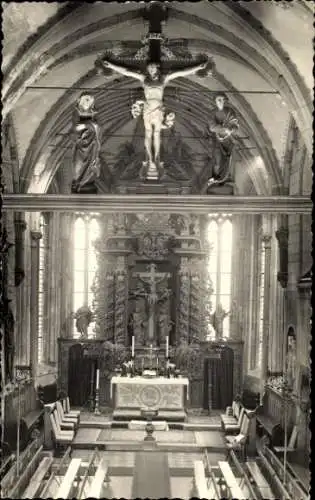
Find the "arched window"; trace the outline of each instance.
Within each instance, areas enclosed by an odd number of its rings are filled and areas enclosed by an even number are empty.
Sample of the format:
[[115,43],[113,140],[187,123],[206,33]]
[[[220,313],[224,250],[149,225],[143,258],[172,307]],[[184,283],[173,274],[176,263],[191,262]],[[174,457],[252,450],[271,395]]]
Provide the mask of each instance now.
[[[99,236],[99,223],[97,218],[97,214],[90,214],[88,215],[78,215],[75,221],[74,228],[74,262],[73,311],[76,312],[81,306],[88,306],[92,311],[93,305],[93,296],[92,287],[97,267],[96,254],[94,246],[94,242]],[[93,322],[89,325],[88,332],[88,337],[93,339],[95,322]],[[73,337],[78,338],[79,334],[76,329],[74,321]]]
[[[211,308],[210,310],[212,314],[222,308],[227,314],[231,309],[231,288],[232,266],[232,223],[231,216],[227,214],[222,214],[218,215],[214,214],[209,216],[209,221],[207,231],[208,241],[210,245],[210,255],[208,263],[208,270],[214,292],[211,297]],[[230,333],[230,316],[226,315],[223,321],[223,336],[228,337]]]
[[46,304],[46,277],[45,268],[47,271],[47,263],[48,241],[48,227],[47,222],[45,219],[44,214],[40,214],[40,218],[39,220],[42,237],[39,241],[39,266],[38,289],[38,363],[44,362],[44,334],[46,327],[46,316],[45,312]]

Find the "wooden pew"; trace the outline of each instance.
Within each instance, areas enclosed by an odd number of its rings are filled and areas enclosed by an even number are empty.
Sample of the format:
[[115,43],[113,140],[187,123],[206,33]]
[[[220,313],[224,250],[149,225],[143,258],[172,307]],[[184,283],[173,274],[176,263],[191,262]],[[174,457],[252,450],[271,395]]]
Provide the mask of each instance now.
[[97,499],[102,498],[102,491],[103,483],[107,474],[108,468],[108,459],[107,457],[103,457],[100,462],[97,469],[87,496],[90,497],[95,498]]
[[59,426],[62,431],[75,431],[75,423],[73,422],[66,421],[62,421],[59,414],[57,410],[54,410],[53,415],[54,418],[57,426]]
[[66,473],[60,486],[57,493],[56,498],[59,498],[66,499],[71,496],[72,497],[73,497],[72,492],[74,486],[74,482],[80,467],[81,463],[81,459],[72,459]]
[[268,482],[264,476],[263,475],[257,463],[253,460],[252,461],[248,461],[247,460],[246,465],[254,482],[258,489],[261,494],[262,498],[267,498],[271,500],[275,497],[270,487]]
[[242,488],[246,488],[249,497],[253,499],[259,500],[257,493],[254,489],[246,470],[244,467],[244,465],[240,463],[233,450],[231,450],[229,456],[241,479],[239,486]]
[[68,415],[80,417],[80,413],[82,413],[78,410],[72,410],[70,407],[70,402],[69,397],[66,397],[63,401],[63,406],[65,414],[70,414]]
[[286,473],[284,470],[284,465],[281,461],[269,448],[265,448],[264,453],[267,459],[275,471],[281,482],[286,480],[286,489],[292,493],[294,497],[298,498],[302,500],[308,498],[309,494],[305,491],[304,487],[296,476],[292,474],[292,470],[290,466],[286,467]]
[[270,484],[271,482],[271,487],[275,494],[276,498],[285,499],[289,499],[292,497],[281,481],[275,470],[269,462],[266,456],[258,449],[258,454],[260,459],[260,463],[261,463],[264,470],[264,475],[267,475],[267,479]]
[[44,457],[40,463],[32,477],[28,486],[24,492],[22,499],[33,498],[40,498],[40,490],[42,487],[44,478],[48,472],[52,465],[53,461],[53,457]]
[[[286,452],[289,453],[296,451],[296,445],[298,434],[297,427],[298,426],[294,425],[292,430],[288,445],[286,449]],[[279,454],[284,454],[285,448],[284,446],[274,446],[273,448],[274,452],[278,453]]]
[[[20,469],[20,474],[16,477],[12,488],[8,491],[7,496],[13,499],[20,498],[28,484],[29,484],[30,480],[42,458],[43,447],[41,446],[29,460],[29,461],[24,467]],[[2,494],[3,496],[3,489]]]
[[[221,497],[218,484],[217,485],[218,481],[214,474],[213,470],[214,468],[210,465],[208,454],[206,449],[205,448],[203,457],[204,467],[206,471],[208,476],[207,481],[208,494],[209,498],[217,500],[219,500]],[[215,468],[218,469],[218,467]]]
[[283,412],[284,404],[281,394],[269,387],[266,387],[263,399],[263,405],[259,407],[256,414],[257,430],[268,438],[272,446],[282,445],[283,440],[283,429],[284,417],[283,419],[284,411]]
[[58,446],[62,445],[71,444],[74,438],[74,432],[73,430],[67,431],[62,431],[59,426],[57,422],[56,424],[55,418],[53,414],[50,414],[50,421],[53,433],[54,443]]
[[196,496],[199,498],[210,498],[209,496],[205,474],[204,465],[202,461],[203,460],[198,460],[194,462],[194,478],[197,494]]
[[60,401],[57,401],[56,404],[56,410],[59,416],[60,421],[63,423],[73,423],[75,427],[76,428],[78,424],[78,417],[74,416],[66,416],[64,413],[62,405]]
[[246,496],[241,489],[233,472],[228,462],[223,461],[219,461],[218,463],[228,489],[230,494],[230,498],[244,499],[247,497]]
[[51,491],[50,492],[53,483],[57,481],[58,487],[60,486],[60,482],[56,478],[68,460],[71,455],[71,447],[69,446],[63,456],[56,470],[53,470],[50,476],[45,484],[43,489],[41,492],[41,498],[44,499],[48,498],[52,498]]
[[237,401],[233,401],[232,406],[232,415],[229,415],[226,411],[226,413],[220,415],[221,420],[221,424],[224,425],[224,422],[228,421],[230,422],[237,423],[238,419],[239,419],[239,415],[241,407],[241,403]]
[[224,418],[222,418],[222,424],[224,432],[240,432],[240,431],[245,413],[245,409],[243,406],[240,410],[239,416],[237,420],[233,421],[230,417]]

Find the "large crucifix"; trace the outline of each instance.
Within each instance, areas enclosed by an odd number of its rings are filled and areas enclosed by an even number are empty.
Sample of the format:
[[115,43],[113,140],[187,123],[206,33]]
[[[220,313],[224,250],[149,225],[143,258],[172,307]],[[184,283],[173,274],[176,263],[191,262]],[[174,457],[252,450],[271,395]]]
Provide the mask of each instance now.
[[158,2],[152,2],[148,7],[144,9],[144,17],[149,23],[149,30],[144,42],[148,44],[147,57],[143,62],[146,69],[140,69],[138,65],[135,69],[131,69],[130,64],[116,64],[106,55],[97,60],[98,67],[106,71],[108,68],[121,74],[139,80],[142,84],[144,92],[144,101],[137,101],[136,106],[138,117],[141,113],[143,118],[145,133],[144,143],[146,155],[146,161],[144,161],[140,173],[140,177],[144,180],[155,180],[163,178],[164,166],[160,159],[161,139],[161,130],[172,126],[175,116],[174,112],[166,114],[165,106],[163,102],[165,86],[172,80],[194,74],[201,70],[205,70],[208,66],[208,60],[205,56],[202,62],[191,64],[179,64],[175,62],[177,67],[176,71],[165,71],[167,64],[161,60],[161,48],[165,38],[162,34],[162,21],[165,21],[167,17],[167,8]]
[[170,273],[158,272],[155,264],[151,263],[147,272],[141,272],[137,273],[137,276],[143,284],[141,288],[134,292],[133,297],[142,296],[146,299],[148,307],[148,326],[147,339],[149,344],[153,344],[155,339],[155,329],[156,321],[157,305],[170,296],[171,292],[167,287],[161,291],[158,290],[158,285],[165,279],[170,277]]

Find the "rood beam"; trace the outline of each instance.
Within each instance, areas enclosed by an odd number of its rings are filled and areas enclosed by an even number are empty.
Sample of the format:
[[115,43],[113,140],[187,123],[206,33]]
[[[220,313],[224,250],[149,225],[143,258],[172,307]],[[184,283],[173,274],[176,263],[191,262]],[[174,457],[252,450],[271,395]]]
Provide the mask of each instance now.
[[156,211],[174,213],[185,213],[189,212],[199,214],[217,213],[254,214],[264,213],[307,214],[312,213],[312,202],[310,198],[305,196],[247,196],[175,195],[152,195],[142,194],[136,195],[106,194],[94,195],[88,194],[76,195],[32,194],[5,194],[2,199],[2,210],[49,212],[55,211],[62,212],[103,212],[107,213],[118,212],[131,213]]

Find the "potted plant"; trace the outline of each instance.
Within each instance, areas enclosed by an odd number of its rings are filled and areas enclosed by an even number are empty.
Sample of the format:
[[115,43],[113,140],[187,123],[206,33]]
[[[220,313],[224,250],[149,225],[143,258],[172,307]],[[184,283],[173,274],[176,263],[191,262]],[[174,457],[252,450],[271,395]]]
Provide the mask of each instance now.
[[191,373],[191,370],[198,365],[200,356],[200,348],[199,344],[195,343],[189,343],[182,340],[179,345],[175,349],[175,358],[176,364],[182,373]]
[[121,344],[117,344],[107,340],[102,345],[102,358],[104,365],[104,370],[108,377],[114,372],[117,365],[121,366],[123,362],[127,359],[128,355],[128,351],[125,346]]

